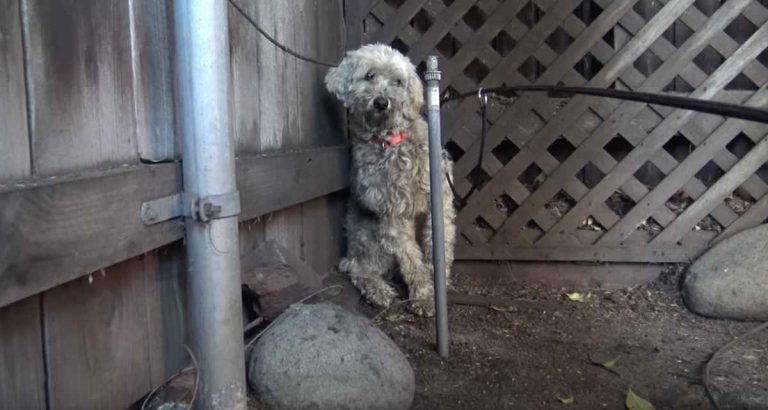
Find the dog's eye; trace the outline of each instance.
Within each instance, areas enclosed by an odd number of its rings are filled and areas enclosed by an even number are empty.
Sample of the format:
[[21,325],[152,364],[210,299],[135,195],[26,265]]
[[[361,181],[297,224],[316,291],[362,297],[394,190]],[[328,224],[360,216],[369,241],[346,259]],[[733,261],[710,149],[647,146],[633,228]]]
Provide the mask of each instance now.
[[396,84],[398,87],[402,87],[403,85],[403,81],[399,79],[397,81],[396,79]]
[[368,72],[365,76],[365,80],[368,81],[370,81],[374,79],[375,78],[375,74],[372,72]]

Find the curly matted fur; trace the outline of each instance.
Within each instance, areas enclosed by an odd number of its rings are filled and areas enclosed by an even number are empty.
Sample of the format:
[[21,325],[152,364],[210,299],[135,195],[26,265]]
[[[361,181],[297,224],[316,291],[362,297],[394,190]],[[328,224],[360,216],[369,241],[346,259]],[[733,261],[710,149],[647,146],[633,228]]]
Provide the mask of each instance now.
[[[386,45],[373,44],[348,52],[338,67],[331,69],[325,79],[326,88],[343,102],[349,113],[352,148],[351,194],[346,223],[348,247],[347,256],[339,263],[340,270],[349,273],[353,282],[370,303],[384,307],[389,306],[398,295],[388,281],[398,272],[407,286],[412,311],[421,315],[434,314],[433,298],[431,220],[429,205],[429,172],[426,124],[421,115],[424,103],[423,88],[414,66],[404,55]],[[446,262],[449,272],[453,257],[455,212],[448,183],[444,181],[443,185]],[[443,175],[451,174],[452,162],[443,152]],[[397,144],[398,135],[404,131],[406,137]]]

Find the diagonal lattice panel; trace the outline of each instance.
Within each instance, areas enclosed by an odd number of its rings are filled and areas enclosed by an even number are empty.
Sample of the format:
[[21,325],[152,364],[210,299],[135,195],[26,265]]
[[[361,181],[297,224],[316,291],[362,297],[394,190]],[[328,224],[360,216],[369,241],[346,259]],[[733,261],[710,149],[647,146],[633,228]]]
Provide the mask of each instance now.
[[[768,126],[650,105],[580,96],[561,100],[542,93],[529,93],[512,100],[497,100],[489,107],[487,136],[482,162],[478,164],[480,120],[478,101],[470,98],[443,106],[444,144],[455,160],[454,181],[459,194],[466,194],[476,183],[479,187],[458,214],[457,223],[462,239],[457,257],[475,259],[661,261],[685,261],[726,236],[763,222],[768,216],[768,142],[764,142]],[[768,49],[768,5],[761,0],[371,0],[364,14],[364,39],[389,43],[409,56],[422,69],[427,54],[439,55],[443,72],[442,90],[445,96],[507,84],[559,84],[674,93],[758,106],[768,105]]]

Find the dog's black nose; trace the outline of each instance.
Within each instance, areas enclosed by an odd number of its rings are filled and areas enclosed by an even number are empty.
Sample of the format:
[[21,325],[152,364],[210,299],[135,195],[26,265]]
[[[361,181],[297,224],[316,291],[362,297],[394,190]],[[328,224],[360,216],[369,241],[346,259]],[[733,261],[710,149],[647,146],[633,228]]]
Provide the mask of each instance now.
[[384,111],[388,108],[389,104],[388,100],[382,97],[376,97],[373,102],[373,104],[374,108],[380,111]]

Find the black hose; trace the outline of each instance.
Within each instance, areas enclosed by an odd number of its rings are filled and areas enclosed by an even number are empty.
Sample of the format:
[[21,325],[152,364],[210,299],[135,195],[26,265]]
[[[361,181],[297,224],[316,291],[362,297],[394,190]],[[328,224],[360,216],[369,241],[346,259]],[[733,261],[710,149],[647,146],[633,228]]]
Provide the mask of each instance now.
[[[768,110],[759,108],[727,103],[703,100],[692,98],[663,94],[588,87],[577,87],[542,85],[523,85],[519,86],[507,86],[484,89],[479,90],[481,94],[495,94],[503,96],[516,96],[520,92],[548,92],[550,96],[565,95],[588,95],[647,103],[695,111],[762,123],[768,123]],[[478,95],[478,91],[448,97],[443,100],[444,102]]]
[[[545,85],[521,85],[519,86],[506,86],[483,89],[474,92],[459,94],[447,97],[442,100],[441,104],[474,96],[481,98],[481,113],[482,121],[480,141],[480,150],[478,158],[478,168],[482,166],[486,133],[487,114],[486,109],[486,102],[483,98],[490,94],[494,94],[507,97],[515,97],[520,92],[547,92],[552,97],[560,96],[585,95],[640,102],[677,108],[768,124],[768,110],[728,103],[710,101],[672,95],[588,87],[576,87]],[[476,174],[470,190],[466,195],[462,196],[458,194],[450,176],[447,177],[458,207],[463,207],[469,198],[476,190],[479,184],[479,173],[481,169],[476,169]]]

